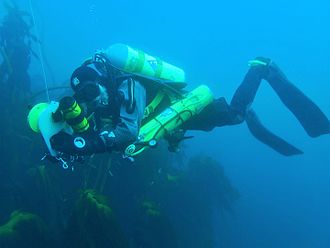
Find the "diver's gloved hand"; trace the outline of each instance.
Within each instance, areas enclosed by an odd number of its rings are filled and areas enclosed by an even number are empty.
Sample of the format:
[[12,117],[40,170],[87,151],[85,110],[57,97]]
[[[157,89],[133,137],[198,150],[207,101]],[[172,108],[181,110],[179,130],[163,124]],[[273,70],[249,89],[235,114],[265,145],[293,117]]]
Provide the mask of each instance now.
[[53,149],[60,152],[71,155],[90,155],[94,153],[100,153],[106,151],[105,145],[103,141],[100,136],[93,132],[89,132],[88,134],[75,135],[71,135],[64,132],[60,132],[51,137],[50,142]]

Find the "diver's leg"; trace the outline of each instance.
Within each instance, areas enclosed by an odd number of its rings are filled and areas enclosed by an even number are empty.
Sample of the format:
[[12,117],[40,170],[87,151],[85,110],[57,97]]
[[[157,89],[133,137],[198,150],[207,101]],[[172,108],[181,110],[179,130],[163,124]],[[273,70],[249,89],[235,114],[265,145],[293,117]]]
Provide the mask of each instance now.
[[237,89],[229,106],[227,102],[223,97],[215,100],[209,105],[199,114],[188,121],[186,125],[188,130],[200,130],[209,131],[216,127],[219,127],[227,125],[235,125],[244,122],[246,115],[247,111],[254,99],[262,79],[265,75],[266,71],[264,67],[251,67],[249,70],[240,86]]
[[246,112],[253,101],[259,86],[262,79],[266,80],[274,90],[285,105],[295,116],[310,136],[315,137],[325,134],[330,133],[330,124],[328,119],[315,103],[311,101],[308,97],[289,81],[281,70],[269,59],[259,57],[254,60],[242,83],[236,91],[232,99],[230,106],[234,114],[236,114],[238,119],[242,118],[245,119]]
[[[183,128],[187,130],[193,130],[210,131],[217,127],[233,124],[233,118],[235,118],[227,102],[224,97],[219,97],[221,98],[216,99],[202,110],[199,114],[194,116],[185,123],[184,122]],[[235,124],[242,123],[237,121]]]
[[310,137],[316,137],[321,135],[330,133],[330,124],[328,119],[325,115],[315,103],[311,100],[301,91],[289,81],[281,70],[271,61],[267,61],[268,63],[268,72],[263,79],[267,80],[270,85],[274,90],[285,105],[295,116],[301,124]]
[[249,129],[255,138],[267,145],[281,154],[286,156],[290,156],[303,153],[302,151],[287,142],[274,134],[262,125],[262,124],[252,109],[248,109],[244,114],[244,119],[242,119],[240,115],[237,114],[237,111],[233,111],[223,97],[215,100],[209,105],[199,114],[195,116],[191,119],[184,123],[183,128],[185,130],[193,130],[210,131],[216,127],[219,127],[227,125],[234,125],[242,123],[245,119]]
[[191,119],[185,124],[186,129],[191,130],[198,130],[209,131],[217,127],[228,125],[234,125],[242,123],[245,119],[246,112],[248,108],[253,101],[262,79],[265,73],[264,68],[258,67],[252,67],[248,72],[245,77],[243,81],[236,91],[230,104],[228,104],[224,97],[217,98],[210,104],[199,114],[195,116]]
[[246,112],[252,103],[262,80],[265,75],[266,71],[264,67],[251,67],[245,76],[242,82],[235,92],[231,101],[230,106],[231,114],[236,117],[233,120],[235,125],[235,119],[238,121],[244,121]]
[[241,121],[245,120],[247,124],[250,131],[255,138],[272,148],[278,152],[283,155],[288,156],[294,155],[303,153],[302,151],[287,142],[273,133],[265,127],[263,125],[259,119],[256,114],[250,107],[254,99],[261,82],[263,78],[265,78],[268,73],[267,63],[262,61],[258,61],[250,65],[250,68],[241,84],[237,89],[232,99],[230,106],[230,116],[232,116],[230,125],[238,124]]

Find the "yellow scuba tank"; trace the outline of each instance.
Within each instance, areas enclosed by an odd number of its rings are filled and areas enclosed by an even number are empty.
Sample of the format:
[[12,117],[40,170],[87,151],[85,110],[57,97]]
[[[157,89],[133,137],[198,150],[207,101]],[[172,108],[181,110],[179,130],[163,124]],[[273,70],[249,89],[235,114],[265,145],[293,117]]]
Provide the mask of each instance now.
[[213,95],[210,89],[206,85],[202,85],[194,90],[186,94],[184,98],[177,101],[174,104],[167,108],[154,118],[144,125],[141,128],[139,132],[139,138],[138,142],[127,147],[125,151],[125,155],[129,156],[133,156],[137,155],[147,148],[156,144],[158,140],[164,137],[168,133],[180,127],[181,125],[192,117],[198,114],[209,104],[213,101]]
[[85,116],[84,115],[80,107],[73,97],[65,97],[60,100],[59,106],[55,113],[53,115],[54,120],[58,122],[58,121],[65,120],[71,127],[75,133],[81,133],[87,131],[89,128],[89,123]]
[[112,65],[123,71],[142,75],[152,77],[159,79],[167,80],[175,82],[185,82],[185,73],[183,70],[160,59],[152,56],[140,50],[136,50],[129,46],[124,44],[119,43],[110,46],[106,51],[106,53]]

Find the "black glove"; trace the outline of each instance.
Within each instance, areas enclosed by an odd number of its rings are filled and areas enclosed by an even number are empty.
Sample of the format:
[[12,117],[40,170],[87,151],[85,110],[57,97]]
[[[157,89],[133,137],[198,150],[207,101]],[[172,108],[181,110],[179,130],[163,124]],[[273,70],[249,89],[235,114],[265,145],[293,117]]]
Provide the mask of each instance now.
[[78,135],[71,135],[62,131],[57,134],[53,135],[50,140],[51,145],[54,150],[67,154],[74,155],[90,155],[94,153],[98,153],[105,152],[106,148],[104,143],[100,136],[95,133],[91,133]]

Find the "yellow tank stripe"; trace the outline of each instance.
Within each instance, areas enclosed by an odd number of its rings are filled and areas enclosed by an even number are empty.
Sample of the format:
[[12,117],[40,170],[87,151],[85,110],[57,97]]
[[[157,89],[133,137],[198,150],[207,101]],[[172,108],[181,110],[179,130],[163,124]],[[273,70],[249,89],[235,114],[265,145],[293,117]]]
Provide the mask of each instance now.
[[136,72],[140,73],[142,70],[144,66],[145,60],[145,53],[139,50],[138,51],[138,56],[137,61],[133,70],[135,72]]
[[86,131],[89,127],[89,124],[86,118],[85,118],[82,120],[83,121],[77,124],[72,126],[72,128],[73,128],[75,132],[82,132]]
[[163,63],[161,59],[157,58],[156,59],[157,63],[157,67],[155,73],[155,77],[158,78],[162,78],[160,77],[163,70]]
[[76,101],[72,106],[72,107],[69,108],[63,111],[64,113],[64,118],[67,119],[71,119],[75,118],[80,115],[81,111],[81,109],[79,105],[78,105]]

